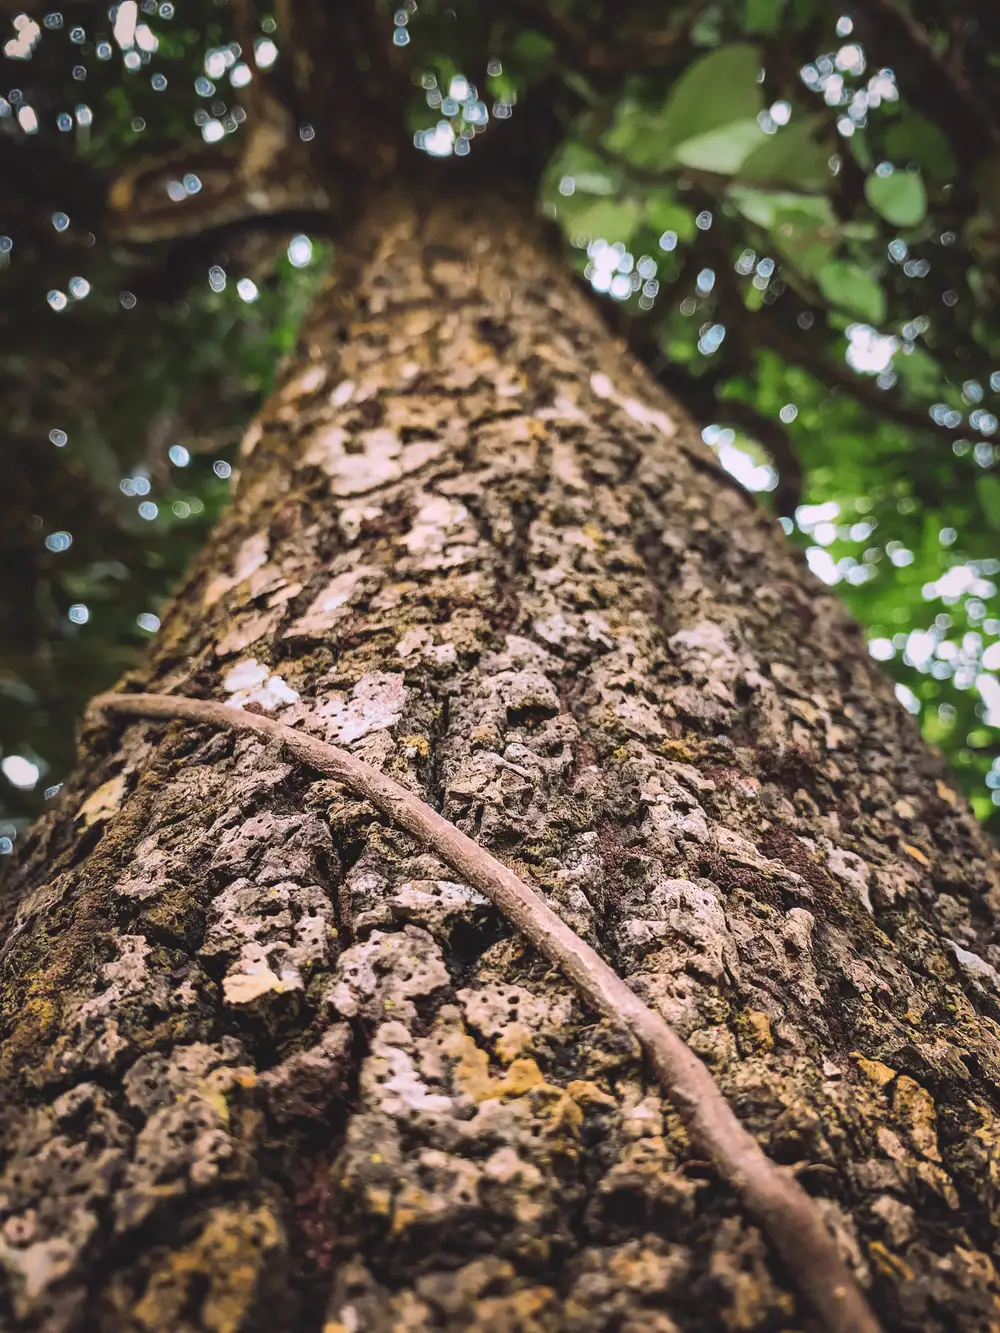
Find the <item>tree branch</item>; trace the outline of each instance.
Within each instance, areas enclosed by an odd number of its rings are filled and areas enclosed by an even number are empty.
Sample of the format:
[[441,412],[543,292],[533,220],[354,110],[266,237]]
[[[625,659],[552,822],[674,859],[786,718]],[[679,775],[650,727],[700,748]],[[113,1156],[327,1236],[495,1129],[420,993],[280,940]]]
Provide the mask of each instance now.
[[593,35],[563,11],[552,7],[550,0],[516,0],[515,8],[521,11],[525,18],[556,43],[580,71],[598,74],[624,74],[659,67],[687,37],[689,23],[681,21],[675,26],[644,33],[641,40],[627,46],[610,45]]
[[952,427],[935,422],[923,409],[906,406],[895,393],[878,388],[873,379],[854,372],[845,364],[831,358],[816,338],[801,330],[792,331],[784,328],[774,314],[764,306],[751,313],[747,310],[742,293],[733,273],[729,251],[725,242],[709,240],[705,243],[713,261],[719,302],[726,315],[726,323],[749,349],[762,343],[792,363],[804,369],[828,387],[842,390],[865,408],[908,431],[938,436],[951,442],[969,437],[969,428],[965,423]]
[[1000,134],[987,109],[961,70],[937,54],[925,29],[893,0],[867,0],[859,15],[859,20],[890,65],[902,73],[902,91],[911,104],[943,129],[962,168],[970,173],[1000,142]]
[[[717,278],[719,301],[728,314],[727,323],[748,347],[762,342],[827,385],[842,390],[867,409],[907,430],[938,436],[951,442],[968,439],[970,431],[965,423],[953,427],[940,424],[919,408],[911,408],[889,391],[878,388],[873,379],[853,372],[827,355],[815,338],[784,330],[777,319],[763,307],[752,313],[746,309],[742,293],[732,274],[731,262],[727,246],[712,239],[712,233],[701,233],[697,241],[711,254]],[[611,152],[596,140],[588,143],[609,162],[642,183],[669,183],[673,174],[633,167],[622,155]],[[697,187],[706,206],[717,208],[719,200],[714,185],[727,178],[714,178],[711,173],[682,170],[682,174]],[[648,359],[636,346],[632,349],[649,367],[659,350]]]
[[[141,159],[111,181],[107,194],[113,239],[135,245],[184,241],[223,228],[249,223],[258,218],[284,214],[331,211],[333,202],[315,170],[311,155],[297,134],[294,117],[270,71],[256,69],[241,96],[247,118],[239,133],[217,147],[193,151],[190,143],[181,143],[151,157]],[[236,37],[247,61],[253,57],[254,25],[250,0],[234,0],[231,6]],[[195,195],[177,201],[168,187],[171,181],[190,173],[199,179]]]
[[128,256],[136,265],[134,275],[129,280],[136,295],[145,300],[174,300],[186,291],[198,277],[204,281],[204,270],[221,249],[248,236],[273,236],[277,245],[278,240],[301,230],[331,240],[337,233],[337,220],[332,210],[306,209],[235,217],[231,221],[212,224],[206,219],[205,229],[176,239],[172,245],[161,238],[159,245],[168,245],[164,254],[157,253],[151,260],[138,238],[121,238],[134,247]]
[[862,406],[883,418],[910,431],[936,435],[951,442],[969,438],[970,430],[967,424],[951,427],[936,422],[921,409],[909,407],[890,391],[879,389],[872,378],[858,374],[830,357],[811,339],[805,336],[794,336],[762,309],[750,316],[744,309],[746,335],[762,342],[788,360],[804,369],[829,387],[843,390]]
[[879,1333],[879,1326],[811,1198],[792,1175],[772,1162],[738,1120],[704,1064],[658,1014],[642,1002],[621,977],[519,877],[409,790],[347,752],[265,716],[215,702],[153,694],[109,694],[96,697],[93,709],[158,719],[185,719],[197,723],[248,730],[282,745],[295,757],[367,798],[384,815],[441,856],[463,879],[483,892],[524,935],[577,986],[583,996],[600,1014],[635,1035],[662,1087],[683,1118],[691,1138],[760,1222],[830,1333]]

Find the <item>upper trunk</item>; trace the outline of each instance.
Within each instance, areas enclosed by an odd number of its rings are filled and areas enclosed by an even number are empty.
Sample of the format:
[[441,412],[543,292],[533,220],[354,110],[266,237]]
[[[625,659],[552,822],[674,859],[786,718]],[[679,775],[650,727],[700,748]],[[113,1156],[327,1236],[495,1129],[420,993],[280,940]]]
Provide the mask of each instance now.
[[[247,435],[232,507],[166,618],[140,688],[257,702],[391,771],[514,867],[690,1041],[770,1154],[802,1172],[890,1329],[996,1328],[1000,1053],[993,932],[998,903],[994,858],[837,602],[810,578],[773,523],[719,468],[691,426],[621,354],[517,201],[381,196],[366,211],[274,397]],[[678,1117],[649,1086],[635,1054],[445,866],[333,782],[313,780],[250,737],[147,724],[86,730],[80,769],[26,845],[2,993],[3,1148],[0,1318],[13,1328],[55,1330],[523,1330],[790,1329],[811,1319],[730,1194],[692,1157]]]

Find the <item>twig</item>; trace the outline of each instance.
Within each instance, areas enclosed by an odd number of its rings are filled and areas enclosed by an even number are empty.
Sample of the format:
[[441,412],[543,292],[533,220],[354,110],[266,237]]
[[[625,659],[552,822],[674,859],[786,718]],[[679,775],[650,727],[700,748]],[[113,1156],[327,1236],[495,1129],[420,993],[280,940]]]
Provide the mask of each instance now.
[[789,1172],[783,1171],[762,1152],[754,1137],[742,1127],[706,1067],[671,1028],[631,990],[627,983],[514,873],[409,790],[347,752],[265,716],[212,701],[152,694],[105,694],[92,701],[95,709],[159,719],[183,718],[198,723],[249,730],[283,745],[295,758],[341,782],[370,801],[384,815],[442,857],[463,879],[483,892],[518,930],[567,976],[600,1014],[635,1035],[662,1087],[682,1117],[691,1138],[759,1221],[830,1333],[879,1333],[879,1326],[811,1198]]
[[877,54],[885,56],[902,75],[902,90],[909,102],[943,129],[964,172],[973,172],[1000,142],[1000,131],[968,78],[957,62],[952,63],[938,55],[925,28],[893,0],[869,0],[860,15],[863,26],[868,28]]

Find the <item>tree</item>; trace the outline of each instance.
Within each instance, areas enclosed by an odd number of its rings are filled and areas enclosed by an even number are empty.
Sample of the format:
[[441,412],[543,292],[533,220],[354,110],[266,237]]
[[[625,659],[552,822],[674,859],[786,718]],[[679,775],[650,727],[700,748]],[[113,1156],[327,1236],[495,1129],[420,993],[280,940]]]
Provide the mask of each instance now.
[[[364,7],[332,7],[348,54],[308,95],[334,99],[307,123],[366,126],[370,139],[346,136],[324,164],[346,222],[332,279],[315,301],[273,394],[243,438],[233,499],[166,613],[147,661],[121,687],[233,701],[340,744],[414,790],[522,875],[699,1053],[759,1143],[805,1184],[887,1329],[989,1329],[996,1321],[997,870],[995,853],[870,658],[855,624],[703,442],[688,413],[609,332],[534,216],[531,190],[558,97],[538,79],[539,142],[483,136],[464,160],[415,160],[394,152],[398,108]],[[815,1326],[816,1316],[727,1187],[693,1153],[679,1115],[658,1093],[635,1050],[437,856],[341,784],[317,777],[249,734],[91,717],[81,733],[79,766],[21,848],[3,969],[1,1310],[12,1329],[78,1329],[759,1329]],[[618,58],[559,10],[530,6],[583,63]],[[296,43],[300,63],[326,48],[317,8]],[[670,44],[652,39],[639,47],[659,62]]]

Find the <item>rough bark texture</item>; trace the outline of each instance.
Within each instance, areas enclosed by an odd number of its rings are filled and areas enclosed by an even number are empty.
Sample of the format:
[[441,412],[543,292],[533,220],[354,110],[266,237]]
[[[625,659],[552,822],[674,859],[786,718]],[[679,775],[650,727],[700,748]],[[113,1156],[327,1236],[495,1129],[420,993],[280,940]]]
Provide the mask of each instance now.
[[[995,859],[837,602],[807,575],[770,520],[721,473],[687,422],[625,361],[517,203],[441,196],[424,202],[386,196],[369,207],[274,399],[248,434],[233,505],[165,621],[140,688],[257,703],[385,768],[514,867],[707,1058],[745,1124],[814,1191],[888,1329],[995,1329],[1000,1323],[1000,1279],[993,1264],[1000,1220],[997,876]],[[791,1283],[725,1188],[692,1155],[677,1117],[650,1088],[636,1054],[464,884],[345,789],[300,771],[252,737],[150,724],[93,726],[84,734],[81,768],[28,842],[8,906],[16,919],[2,966],[0,1326],[53,1333],[486,1331],[614,1333],[811,1328]]]

